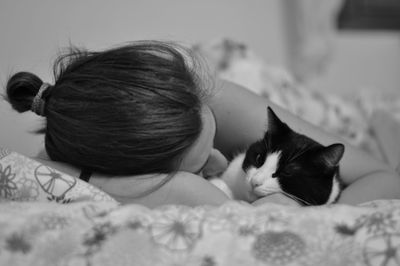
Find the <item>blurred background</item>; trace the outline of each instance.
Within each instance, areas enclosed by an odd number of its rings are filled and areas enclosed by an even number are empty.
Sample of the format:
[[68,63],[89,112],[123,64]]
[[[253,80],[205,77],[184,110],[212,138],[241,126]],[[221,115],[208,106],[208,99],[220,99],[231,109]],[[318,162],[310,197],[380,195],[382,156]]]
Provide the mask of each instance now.
[[[297,80],[306,86],[324,93],[346,94],[350,92],[387,91],[399,92],[400,76],[400,66],[399,5],[396,0],[255,0],[204,0],[200,1],[184,0],[118,0],[114,1],[98,0],[63,1],[59,0],[0,0],[0,81],[4,89],[8,77],[18,71],[31,71],[49,83],[54,83],[51,73],[52,64],[58,53],[71,44],[92,49],[102,49],[133,40],[147,39],[170,40],[176,41],[188,46],[197,45],[204,45],[226,38],[234,40],[244,44],[260,59],[271,65],[279,66],[290,71]],[[42,124],[42,120],[32,113],[19,114],[12,110],[7,102],[0,100],[0,146],[4,146],[29,156],[34,156],[43,145],[43,136],[33,134]]]

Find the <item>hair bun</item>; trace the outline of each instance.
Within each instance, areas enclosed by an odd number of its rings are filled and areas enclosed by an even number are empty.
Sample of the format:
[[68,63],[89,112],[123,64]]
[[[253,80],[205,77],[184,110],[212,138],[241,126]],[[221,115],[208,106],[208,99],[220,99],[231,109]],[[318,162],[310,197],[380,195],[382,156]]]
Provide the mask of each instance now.
[[32,103],[34,98],[38,92],[43,82],[39,77],[34,74],[27,72],[19,72],[15,74],[8,80],[6,89],[7,99],[15,110],[21,113],[31,110]]

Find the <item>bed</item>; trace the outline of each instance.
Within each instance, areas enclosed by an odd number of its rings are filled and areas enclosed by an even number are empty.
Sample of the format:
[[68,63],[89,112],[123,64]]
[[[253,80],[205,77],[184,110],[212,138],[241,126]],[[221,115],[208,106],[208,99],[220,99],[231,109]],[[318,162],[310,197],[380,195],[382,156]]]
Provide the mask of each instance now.
[[[365,203],[359,206],[337,205],[313,207],[296,207],[271,204],[255,207],[238,202],[230,202],[219,207],[202,206],[194,208],[172,205],[151,209],[138,205],[121,205],[109,195],[85,182],[51,168],[5,147],[0,147],[0,265],[196,265],[200,266],[243,265],[400,265],[400,200],[382,200]],[[398,101],[393,97],[381,97],[379,101],[365,96],[344,99],[333,95],[321,95],[297,84],[286,71],[272,67],[248,57],[245,46],[231,41],[224,41],[219,44],[219,57],[210,57],[216,46],[196,46],[197,50],[213,61],[217,75],[248,86],[262,97],[267,97],[284,107],[294,111],[308,121],[332,130],[354,144],[396,168],[399,164],[398,141],[400,135]],[[258,71],[261,76],[249,78],[245,71]],[[294,103],[295,98],[303,103]],[[314,111],[307,110],[311,105]]]

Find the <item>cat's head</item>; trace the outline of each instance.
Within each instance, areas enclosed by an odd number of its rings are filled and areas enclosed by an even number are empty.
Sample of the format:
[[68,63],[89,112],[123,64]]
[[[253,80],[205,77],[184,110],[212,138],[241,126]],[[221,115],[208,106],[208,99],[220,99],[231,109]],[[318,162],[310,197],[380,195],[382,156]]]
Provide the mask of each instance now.
[[319,205],[335,202],[341,193],[341,182],[339,178],[339,162],[343,155],[344,151],[344,145],[339,143],[330,145],[326,147],[320,144],[306,136],[293,131],[290,127],[279,119],[269,106],[268,108],[268,129],[263,138],[251,145],[248,149],[242,166],[251,185],[255,194],[260,197],[279,192],[287,195],[297,200],[300,204],[307,205]]

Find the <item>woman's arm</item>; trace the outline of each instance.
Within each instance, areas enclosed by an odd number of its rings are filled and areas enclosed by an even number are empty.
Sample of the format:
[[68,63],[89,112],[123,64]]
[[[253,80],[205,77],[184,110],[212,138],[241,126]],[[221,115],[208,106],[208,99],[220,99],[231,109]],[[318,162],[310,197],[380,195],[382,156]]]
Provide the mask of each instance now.
[[266,130],[267,120],[267,106],[271,106],[278,116],[294,130],[312,138],[324,145],[327,145],[338,142],[345,144],[345,153],[341,161],[341,176],[344,182],[350,186],[344,191],[340,202],[353,204],[370,200],[385,198],[400,198],[400,177],[386,164],[377,160],[371,156],[354,147],[338,137],[328,133],[317,127],[312,125],[270,102],[267,98],[261,97],[238,85],[225,81],[221,81],[217,83],[217,91],[211,100],[210,105],[216,117],[217,123],[217,134],[214,146],[229,158],[238,151],[243,150],[251,143],[261,138]]

